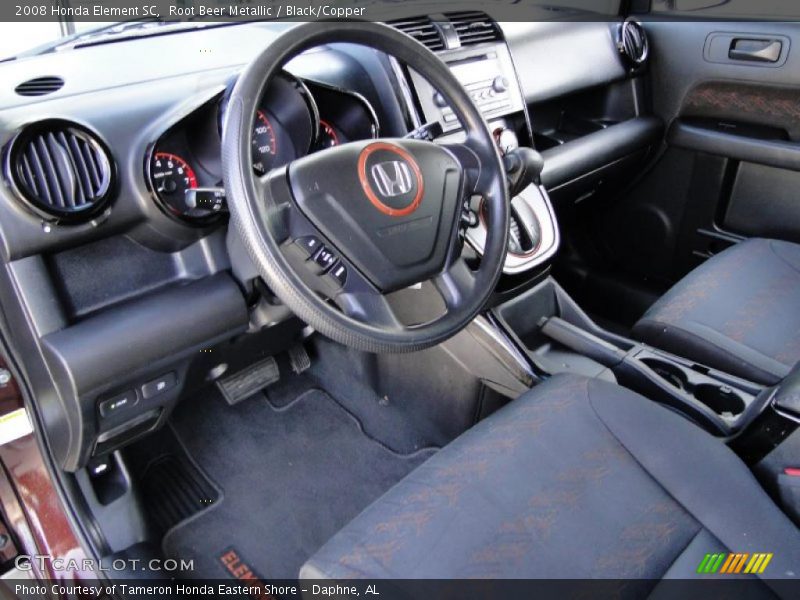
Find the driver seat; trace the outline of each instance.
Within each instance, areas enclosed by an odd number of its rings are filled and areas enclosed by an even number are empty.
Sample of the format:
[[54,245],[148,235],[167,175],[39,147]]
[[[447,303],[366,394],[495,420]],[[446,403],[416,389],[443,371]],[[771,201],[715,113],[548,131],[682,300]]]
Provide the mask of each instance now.
[[463,579],[467,578],[572,579],[596,578],[649,579],[697,577],[698,566],[708,553],[772,553],[762,578],[800,577],[800,532],[765,493],[746,466],[722,443],[683,418],[632,392],[607,382],[560,374],[533,389],[462,435],[393,487],[327,542],[301,569],[301,579]]

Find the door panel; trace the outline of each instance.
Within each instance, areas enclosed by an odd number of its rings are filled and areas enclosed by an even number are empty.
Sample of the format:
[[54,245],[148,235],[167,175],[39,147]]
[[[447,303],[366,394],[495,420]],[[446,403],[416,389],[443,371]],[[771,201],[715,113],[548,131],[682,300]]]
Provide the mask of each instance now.
[[744,237],[773,237],[800,242],[800,28],[797,24],[760,22],[739,23],[729,22],[670,21],[653,19],[644,21],[651,41],[650,88],[653,110],[670,128],[660,157],[624,197],[613,203],[599,232],[598,243],[609,252],[609,261],[629,273],[667,286],[708,257]]

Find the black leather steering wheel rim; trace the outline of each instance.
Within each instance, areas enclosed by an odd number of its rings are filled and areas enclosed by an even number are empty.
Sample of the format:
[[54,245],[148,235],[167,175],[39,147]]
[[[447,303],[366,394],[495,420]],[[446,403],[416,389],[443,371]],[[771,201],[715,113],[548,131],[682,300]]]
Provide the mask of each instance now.
[[[502,271],[507,246],[509,202],[503,166],[489,127],[465,90],[442,61],[420,43],[388,26],[366,22],[317,22],[302,24],[287,31],[274,40],[242,73],[230,95],[224,121],[222,147],[223,174],[233,224],[250,256],[269,287],[297,316],[321,333],[343,344],[368,352],[416,351],[438,344],[460,331],[480,312],[491,295]],[[304,51],[321,45],[342,42],[358,44],[382,51],[398,59],[425,77],[447,99],[466,132],[468,153],[477,160],[478,181],[493,225],[489,230],[482,260],[477,271],[466,273],[463,262],[456,268],[453,264],[435,280],[449,310],[442,317],[423,325],[400,328],[346,314],[318,295],[287,259],[280,237],[281,205],[277,202],[269,179],[260,180],[254,176],[251,149],[253,124],[258,104],[268,84],[290,59]],[[282,173],[270,173],[272,183],[289,179],[285,168]]]

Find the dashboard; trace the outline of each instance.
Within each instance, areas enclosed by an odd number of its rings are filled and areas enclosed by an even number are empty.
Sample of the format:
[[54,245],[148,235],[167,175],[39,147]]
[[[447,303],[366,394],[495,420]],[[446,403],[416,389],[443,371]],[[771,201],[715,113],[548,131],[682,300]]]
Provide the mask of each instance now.
[[[243,67],[290,24],[248,23],[83,47],[0,64],[0,144],[3,168],[0,190],[0,326],[21,355],[53,454],[62,468],[75,472],[95,456],[117,449],[162,425],[179,398],[248,360],[284,350],[301,336],[304,325],[277,301],[260,279],[236,235],[228,231],[222,168],[221,142],[227,97]],[[512,203],[512,242],[502,284],[512,293],[531,282],[559,247],[558,228],[548,192],[584,194],[587,178],[604,178],[603,169],[649,143],[650,130],[637,113],[597,114],[615,98],[637,87],[614,45],[615,23],[496,23],[481,11],[446,15],[447,28],[426,17],[413,17],[390,23],[428,45],[446,62],[475,100],[503,146],[536,145],[545,153],[545,186],[531,186]],[[254,177],[330,146],[378,137],[431,136],[438,122],[440,141],[458,140],[460,128],[433,89],[394,60],[367,47],[337,44],[311,50],[293,59],[263,95],[253,120],[252,164]],[[478,261],[486,226],[478,197],[466,207],[475,217],[465,239]],[[567,56],[570,65],[552,70],[551,56]],[[47,94],[26,97],[24,83],[37,90],[51,85]],[[163,61],[179,52],[185,61]]]

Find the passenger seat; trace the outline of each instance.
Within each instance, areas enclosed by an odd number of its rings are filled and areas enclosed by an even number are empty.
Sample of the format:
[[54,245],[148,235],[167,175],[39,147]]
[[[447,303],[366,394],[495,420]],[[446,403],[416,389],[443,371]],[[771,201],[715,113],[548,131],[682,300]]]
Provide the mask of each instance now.
[[633,336],[640,341],[717,369],[760,383],[770,385],[779,382],[800,359],[800,245],[771,239],[751,239],[740,243],[711,258],[680,281],[648,310],[633,328]]

